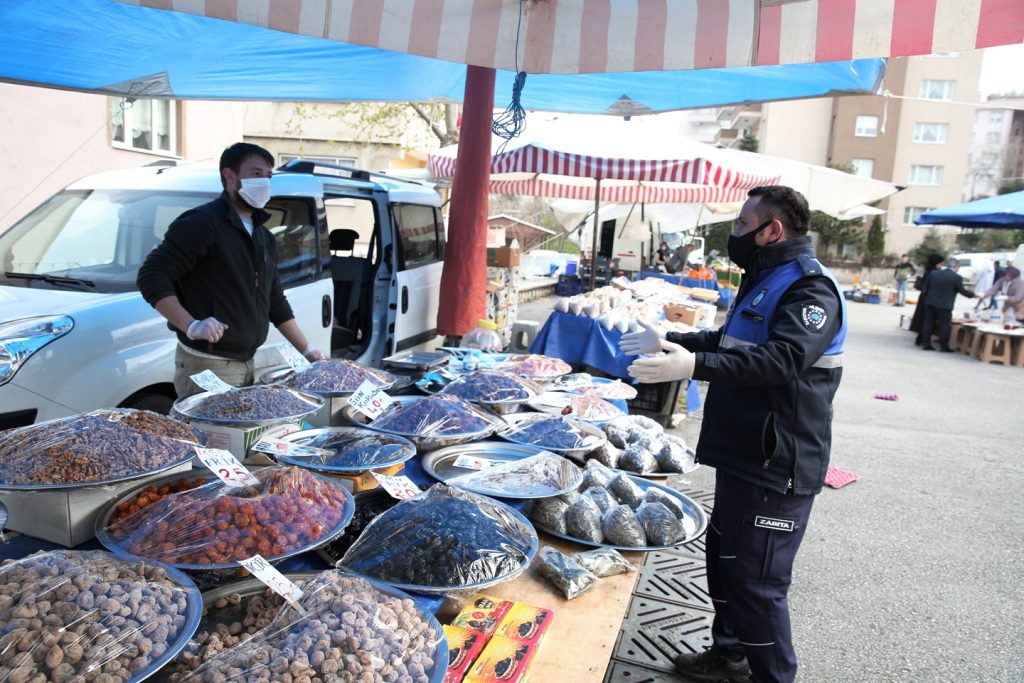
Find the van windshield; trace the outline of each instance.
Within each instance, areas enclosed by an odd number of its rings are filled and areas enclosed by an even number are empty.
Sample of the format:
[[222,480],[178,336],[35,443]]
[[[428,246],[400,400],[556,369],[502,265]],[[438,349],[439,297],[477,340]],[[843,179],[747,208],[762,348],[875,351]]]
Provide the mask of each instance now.
[[160,243],[170,223],[183,212],[216,198],[217,193],[160,192],[137,190],[104,189],[81,191],[63,191],[50,198],[0,236],[0,283],[10,286],[58,289],[79,289],[106,293],[136,291],[135,279],[139,268],[151,249]]

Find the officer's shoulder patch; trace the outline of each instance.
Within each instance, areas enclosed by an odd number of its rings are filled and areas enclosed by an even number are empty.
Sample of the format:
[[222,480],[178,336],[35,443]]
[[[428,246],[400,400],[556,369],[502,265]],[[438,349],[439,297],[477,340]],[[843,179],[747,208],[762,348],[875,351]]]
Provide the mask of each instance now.
[[828,319],[828,315],[826,311],[822,306],[815,304],[805,304],[801,310],[801,319],[802,323],[807,330],[814,332],[820,331],[825,325]]
[[800,254],[797,259],[800,266],[803,271],[804,276],[821,275],[822,273],[822,268],[820,262],[815,258],[806,254]]

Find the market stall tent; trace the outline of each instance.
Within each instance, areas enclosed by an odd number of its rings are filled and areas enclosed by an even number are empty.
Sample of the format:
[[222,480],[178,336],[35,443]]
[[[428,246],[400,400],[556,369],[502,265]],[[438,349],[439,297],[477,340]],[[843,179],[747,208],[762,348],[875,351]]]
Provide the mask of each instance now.
[[914,223],[920,225],[948,225],[972,228],[1024,229],[1024,191],[986,198],[926,212],[914,219]]

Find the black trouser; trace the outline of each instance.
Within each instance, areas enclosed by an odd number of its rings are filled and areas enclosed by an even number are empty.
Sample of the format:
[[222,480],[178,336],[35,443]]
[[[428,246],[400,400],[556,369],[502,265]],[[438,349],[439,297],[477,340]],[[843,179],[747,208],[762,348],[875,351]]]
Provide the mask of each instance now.
[[952,311],[929,305],[926,309],[925,318],[922,334],[924,348],[931,347],[933,331],[937,330],[940,342],[940,346],[943,350],[949,348],[949,343],[951,332]]
[[781,494],[719,472],[716,476],[715,502],[706,538],[706,555],[708,588],[716,610],[712,633],[715,645],[733,659],[745,655],[751,668],[754,683],[790,683],[796,678],[797,662],[793,646],[787,597],[794,559],[805,532],[814,497]]

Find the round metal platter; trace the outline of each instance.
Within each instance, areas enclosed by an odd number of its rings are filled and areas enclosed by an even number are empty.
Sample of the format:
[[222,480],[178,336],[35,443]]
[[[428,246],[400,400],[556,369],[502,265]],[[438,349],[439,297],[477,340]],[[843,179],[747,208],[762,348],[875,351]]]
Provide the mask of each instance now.
[[[250,419],[203,417],[191,414],[205,399],[215,394],[215,392],[204,392],[175,401],[172,408],[172,417],[176,417],[190,423],[193,422],[219,425],[243,427],[243,428],[294,422],[320,410],[324,404],[324,398],[318,395],[285,387],[275,387],[280,390],[286,391],[310,405],[308,409],[292,414],[260,419]],[[257,387],[243,387],[238,390],[252,389]]]
[[575,542],[586,546],[598,548],[610,548],[623,551],[644,552],[667,549],[688,543],[700,537],[704,532],[708,521],[705,513],[699,504],[683,494],[662,484],[638,477],[631,474],[630,478],[644,491],[652,487],[657,488],[679,500],[683,507],[686,517],[682,520],[686,534],[683,538],[671,545],[646,546],[639,547],[633,546],[625,546],[594,542],[554,531],[536,522],[532,522],[536,528],[554,537]]
[[[374,427],[366,416],[350,406],[346,406],[342,411],[343,418],[352,425],[365,428],[380,433],[403,437],[413,442],[421,451],[428,451],[455,445],[484,438],[493,432],[498,425],[494,423],[485,429],[475,432],[424,436],[417,434],[387,430]],[[406,404],[421,400],[422,396],[400,396],[392,398],[395,403]],[[500,421],[500,417],[494,416]]]
[[[460,467],[455,464],[460,456],[467,456],[497,462],[505,462],[524,459],[546,451],[540,447],[494,441],[482,441],[438,450],[423,456],[421,463],[424,470],[435,479],[477,494],[508,499],[534,499],[551,497],[574,490],[579,486],[579,482],[560,488],[550,487],[543,492],[534,492],[510,491],[496,486],[491,487],[485,482],[471,482],[464,484],[452,480],[477,471],[471,468]],[[582,471],[579,478],[582,480]]]
[[[149,482],[110,503],[96,519],[96,537],[105,548],[119,556],[137,557],[120,544],[107,530],[116,508],[121,504],[133,500],[147,487],[151,485],[158,487],[164,483],[182,478],[191,479],[198,476],[203,478],[208,483],[217,479],[212,472],[197,472],[190,475],[182,473],[153,482]],[[268,562],[275,563],[285,559],[314,549],[328,542],[342,533],[354,514],[355,503],[351,493],[336,479],[314,472],[309,473],[325,483],[342,491],[346,500],[345,509],[338,523],[313,543],[278,555],[264,557]],[[165,563],[175,567],[189,571],[219,570],[223,569],[238,570],[239,566],[237,562],[209,564]]]
[[187,646],[200,624],[203,610],[203,601],[201,593],[193,580],[186,574],[170,565],[146,560],[149,564],[158,564],[164,568],[169,578],[180,586],[187,593],[187,606],[184,623],[181,630],[176,638],[168,643],[166,651],[143,670],[135,674],[129,679],[129,683],[142,681],[151,676],[171,661]]
[[354,427],[329,427],[295,432],[282,436],[281,440],[290,443],[333,451],[337,459],[340,455],[335,445],[341,442],[350,442],[361,437],[371,437],[387,441],[392,445],[400,447],[399,453],[378,462],[346,465],[323,462],[319,456],[295,456],[283,454],[275,456],[279,462],[330,474],[355,474],[374,469],[382,469],[403,463],[416,454],[416,446],[408,438],[369,429]]
[[[607,442],[607,437],[601,429],[589,423],[570,418],[564,418],[572,425],[589,436],[595,437],[594,443],[576,448],[565,448],[549,447],[520,440],[516,436],[507,434],[503,428],[495,434],[505,440],[517,444],[536,447],[548,451],[563,455],[571,458],[582,459],[584,456]],[[503,419],[510,425],[515,426],[522,422],[552,417],[546,414],[530,413],[524,413],[507,416]]]
[[[563,415],[564,408],[568,406],[571,400],[582,398],[579,394],[563,392],[548,391],[528,401],[527,405],[534,410],[552,415]],[[565,416],[578,420],[594,424],[604,424],[625,415],[627,415],[605,399],[599,399],[607,403],[616,410],[616,414],[598,419],[587,418],[571,413]]]
[[[279,385],[295,377],[296,371],[289,366],[283,366],[266,371],[260,376],[259,383],[270,385]],[[327,398],[346,397],[355,392],[358,387],[348,390],[329,390],[295,389],[299,391],[303,391]],[[368,373],[372,372],[382,379],[386,380],[384,384],[378,385],[385,392],[395,387],[397,378],[388,371],[375,369],[368,369]]]

